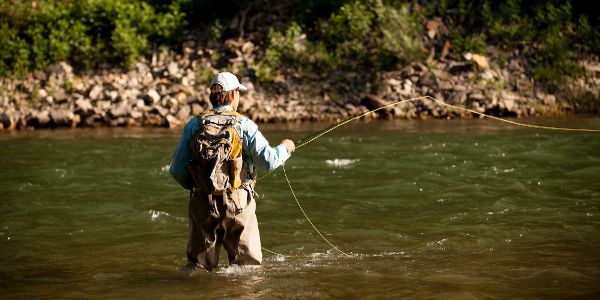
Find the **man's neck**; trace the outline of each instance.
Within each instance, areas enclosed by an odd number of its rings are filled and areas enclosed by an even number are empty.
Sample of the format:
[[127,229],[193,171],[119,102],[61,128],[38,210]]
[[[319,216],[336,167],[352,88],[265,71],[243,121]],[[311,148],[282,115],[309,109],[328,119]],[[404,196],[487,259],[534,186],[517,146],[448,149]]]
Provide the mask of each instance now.
[[232,106],[230,105],[219,105],[221,106],[217,106],[212,109],[216,110],[233,110]]

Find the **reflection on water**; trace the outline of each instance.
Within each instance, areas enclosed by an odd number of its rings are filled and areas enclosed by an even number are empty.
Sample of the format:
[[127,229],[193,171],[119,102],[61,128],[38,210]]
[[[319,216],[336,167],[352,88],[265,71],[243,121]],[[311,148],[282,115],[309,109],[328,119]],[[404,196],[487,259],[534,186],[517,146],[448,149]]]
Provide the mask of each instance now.
[[[362,122],[343,127],[300,149],[285,166],[293,186],[309,217],[328,239],[351,257],[342,256],[322,241],[299,212],[280,170],[272,173],[258,184],[258,215],[263,246],[281,256],[266,252],[262,268],[227,266],[224,251],[219,269],[189,277],[179,271],[186,264],[185,247],[187,240],[187,194],[168,175],[170,154],[179,136],[180,130],[144,129],[51,130],[0,134],[0,244],[0,285],[5,298],[76,298],[127,299],[134,295],[145,298],[320,298],[538,298],[547,296],[563,298],[592,298],[600,293],[600,257],[596,254],[600,244],[600,151],[599,134],[551,132],[519,128],[486,120],[434,121]],[[331,124],[307,124],[300,126],[264,126],[269,140],[276,141],[291,134],[297,139]],[[577,127],[600,128],[598,118],[532,120],[538,124]]]

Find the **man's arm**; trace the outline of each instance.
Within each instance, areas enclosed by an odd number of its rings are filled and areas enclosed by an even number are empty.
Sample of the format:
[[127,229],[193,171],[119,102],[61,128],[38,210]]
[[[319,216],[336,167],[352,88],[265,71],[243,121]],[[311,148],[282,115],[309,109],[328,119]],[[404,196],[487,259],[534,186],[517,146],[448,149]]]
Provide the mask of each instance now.
[[279,145],[275,147],[270,147],[269,143],[260,131],[255,123],[245,117],[242,124],[242,129],[244,133],[244,144],[246,152],[251,158],[256,167],[265,170],[271,170],[275,169],[285,162],[291,155],[291,154],[295,149],[292,140],[285,140]]
[[193,180],[188,170],[188,163],[191,158],[190,145],[193,133],[197,130],[199,125],[198,118],[192,118],[185,126],[181,137],[176,147],[172,156],[172,161],[170,167],[170,173],[179,184],[186,189],[191,189],[194,185]]

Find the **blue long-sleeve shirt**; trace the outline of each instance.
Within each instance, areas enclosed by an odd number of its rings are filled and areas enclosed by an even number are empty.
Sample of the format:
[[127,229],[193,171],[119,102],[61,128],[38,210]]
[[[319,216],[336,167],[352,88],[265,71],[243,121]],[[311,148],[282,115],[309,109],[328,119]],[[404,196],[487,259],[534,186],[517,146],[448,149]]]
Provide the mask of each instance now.
[[[243,154],[243,160],[248,171],[252,173],[255,167],[265,170],[272,170],[278,167],[288,159],[290,155],[285,145],[281,144],[276,147],[271,147],[266,139],[259,130],[257,125],[251,120],[243,115],[240,120],[240,128],[242,136]],[[199,118],[195,117],[188,121],[183,130],[183,133],[174,151],[170,168],[170,172],[174,179],[186,189],[191,189],[194,185],[192,178],[187,167],[191,158],[190,145],[193,135],[199,129]],[[231,106],[223,106],[217,108],[221,110],[233,110]]]

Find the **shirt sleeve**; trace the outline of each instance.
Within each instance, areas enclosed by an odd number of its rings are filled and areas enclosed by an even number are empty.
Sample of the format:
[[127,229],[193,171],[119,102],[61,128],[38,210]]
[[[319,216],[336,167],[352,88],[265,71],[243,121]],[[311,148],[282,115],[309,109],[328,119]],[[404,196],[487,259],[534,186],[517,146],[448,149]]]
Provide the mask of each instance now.
[[198,118],[192,118],[185,126],[181,137],[173,153],[170,168],[170,173],[179,184],[186,189],[191,189],[193,186],[193,180],[188,170],[188,164],[191,157],[190,149],[190,145],[193,133],[196,131],[199,125]]
[[275,169],[281,165],[291,156],[284,144],[281,144],[275,147],[271,147],[266,139],[253,121],[244,117],[242,120],[242,128],[244,139],[243,141],[246,152],[250,157],[255,166],[261,169],[269,171]]

